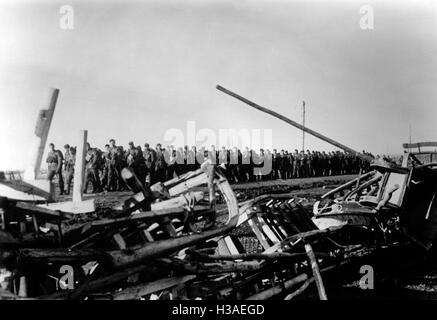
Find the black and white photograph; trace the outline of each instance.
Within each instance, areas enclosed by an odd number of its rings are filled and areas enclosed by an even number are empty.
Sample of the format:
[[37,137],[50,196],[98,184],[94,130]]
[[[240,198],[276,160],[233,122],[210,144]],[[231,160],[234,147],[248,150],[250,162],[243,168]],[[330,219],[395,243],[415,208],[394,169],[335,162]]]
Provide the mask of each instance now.
[[0,0],[0,300],[166,300],[158,314],[169,319],[238,317],[264,319],[276,308],[286,315],[292,303],[302,301],[437,300],[437,1],[427,0]]

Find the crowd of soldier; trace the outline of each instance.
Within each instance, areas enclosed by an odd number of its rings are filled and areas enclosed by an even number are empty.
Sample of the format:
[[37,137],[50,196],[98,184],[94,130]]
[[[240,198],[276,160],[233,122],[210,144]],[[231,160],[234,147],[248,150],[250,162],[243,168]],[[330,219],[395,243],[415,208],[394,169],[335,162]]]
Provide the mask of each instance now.
[[[121,191],[126,188],[120,175],[122,169],[126,167],[130,168],[144,185],[150,185],[159,181],[165,181],[174,177],[199,168],[203,162],[208,159],[214,163],[223,167],[223,171],[231,183],[267,180],[300,178],[349,174],[356,174],[369,171],[370,162],[354,154],[340,152],[298,151],[290,152],[282,149],[279,153],[276,149],[272,151],[260,149],[258,153],[248,148],[241,150],[234,148],[229,150],[224,147],[217,151],[213,145],[210,149],[191,147],[175,148],[171,146],[163,148],[161,144],[157,144],[155,149],[151,148],[147,142],[142,149],[131,141],[126,149],[116,145],[116,140],[112,139],[105,146],[103,150],[86,145],[86,158],[84,193],[92,186],[92,193],[99,193],[105,191]],[[70,193],[73,179],[76,156],[76,149],[66,143],[64,153],[50,144],[47,160],[48,168],[47,179],[51,181],[57,175],[61,195]],[[64,190],[64,175],[67,184]],[[363,151],[366,155],[373,156]]]

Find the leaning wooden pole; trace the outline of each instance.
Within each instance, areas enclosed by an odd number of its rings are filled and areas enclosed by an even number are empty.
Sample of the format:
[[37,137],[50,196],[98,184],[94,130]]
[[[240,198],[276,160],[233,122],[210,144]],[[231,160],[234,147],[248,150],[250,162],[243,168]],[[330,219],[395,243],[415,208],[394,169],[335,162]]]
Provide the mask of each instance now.
[[59,89],[51,87],[44,102],[44,109],[41,109],[38,115],[37,122],[32,143],[31,150],[31,154],[29,155],[27,167],[24,176],[25,180],[34,180],[38,178],[40,172],[40,168],[45,147],[51,123],[55,109],[59,93]]
[[356,154],[361,157],[366,159],[369,157],[363,154],[362,154],[357,151],[342,144],[302,125],[276,112],[261,106],[233,92],[217,84],[216,88],[221,91],[247,104],[252,107],[261,111],[269,114],[279,119],[284,121],[289,124],[320,139],[341,149],[349,153]]

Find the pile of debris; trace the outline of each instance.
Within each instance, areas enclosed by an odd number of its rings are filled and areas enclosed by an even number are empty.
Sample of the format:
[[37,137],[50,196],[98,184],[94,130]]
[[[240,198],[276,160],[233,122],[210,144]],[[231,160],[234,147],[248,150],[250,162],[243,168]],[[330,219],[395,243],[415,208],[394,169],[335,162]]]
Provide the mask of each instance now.
[[314,206],[313,213],[309,212],[290,194],[264,195],[239,203],[221,168],[206,162],[201,168],[174,179],[144,188],[130,169],[123,169],[122,176],[133,195],[118,207],[90,214],[73,214],[40,206],[36,204],[2,199],[0,240],[1,252],[2,288],[0,298],[7,299],[264,299],[274,298],[291,299],[305,293],[313,282],[319,299],[328,299],[321,275],[381,248],[404,243],[410,239],[429,248],[436,234],[436,172],[428,166],[410,168],[375,166],[374,170],[328,192]]

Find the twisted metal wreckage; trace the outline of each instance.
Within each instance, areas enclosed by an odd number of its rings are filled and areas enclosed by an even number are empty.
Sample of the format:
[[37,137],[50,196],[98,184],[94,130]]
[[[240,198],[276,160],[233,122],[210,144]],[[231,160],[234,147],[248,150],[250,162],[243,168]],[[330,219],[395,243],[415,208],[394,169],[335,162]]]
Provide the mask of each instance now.
[[423,164],[412,154],[405,154],[403,166],[396,166],[385,162],[372,165],[372,170],[326,193],[314,204],[313,212],[308,211],[298,199],[289,194],[267,194],[239,203],[221,168],[206,161],[200,169],[149,188],[144,187],[129,168],[123,169],[121,175],[133,195],[117,207],[96,213],[76,214],[37,205],[39,201],[27,202],[2,197],[2,227],[0,231],[1,265],[10,275],[6,290],[0,291],[2,299],[264,299],[275,298],[292,299],[308,292],[307,288],[314,283],[319,299],[327,299],[322,274],[334,271],[376,250],[412,241],[429,250],[437,234],[437,172],[435,163]]

